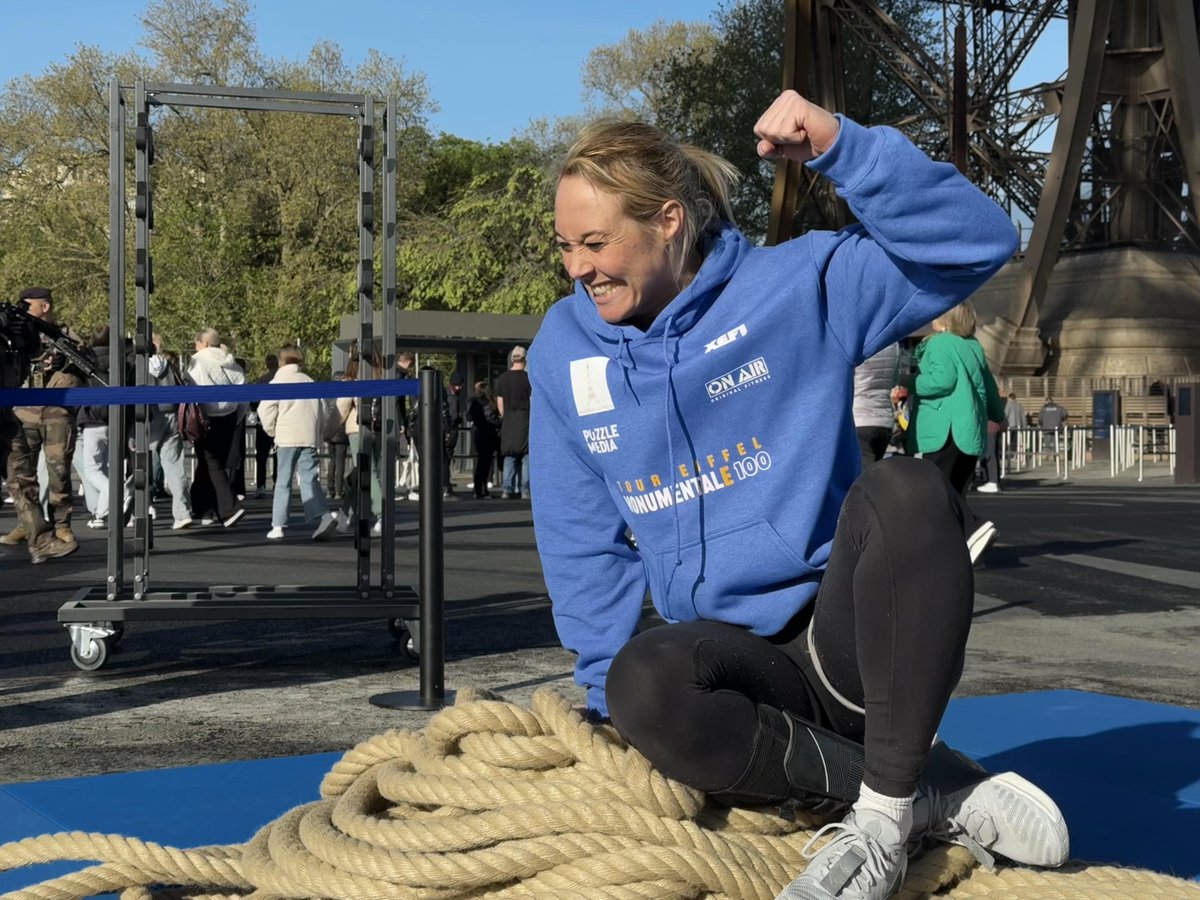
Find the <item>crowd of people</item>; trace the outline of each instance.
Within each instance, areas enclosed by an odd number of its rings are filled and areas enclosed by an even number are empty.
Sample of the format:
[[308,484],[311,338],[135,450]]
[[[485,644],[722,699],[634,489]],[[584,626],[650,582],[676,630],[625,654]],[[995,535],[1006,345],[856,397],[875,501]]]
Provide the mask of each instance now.
[[[227,400],[198,404],[204,426],[197,434],[182,434],[179,403],[153,405],[147,418],[152,499],[170,497],[174,531],[203,526],[234,527],[247,514],[246,498],[263,498],[271,484],[272,504],[268,541],[285,538],[290,523],[293,489],[298,485],[302,515],[315,541],[352,531],[357,517],[359,471],[356,462],[364,441],[360,428],[368,430],[371,536],[382,535],[383,481],[381,471],[383,414],[381,398],[362,400],[350,394],[335,400],[272,400],[243,403]],[[79,549],[72,527],[74,494],[82,499],[89,529],[109,528],[109,406],[14,408],[4,436],[6,493],[18,514],[17,526],[0,537],[0,544],[28,546],[33,564],[68,555]],[[480,381],[466,394],[461,371],[450,376],[441,408],[444,496],[457,499],[452,466],[466,428],[475,460],[471,485],[474,498],[529,499],[528,431],[530,387],[525,368],[525,347],[511,349],[508,368],[494,383]],[[191,354],[184,362],[155,335],[147,364],[149,383],[161,386],[233,386],[247,383],[246,362],[234,355],[214,328],[197,332]],[[110,329],[105,325],[78,343],[91,364],[86,371],[60,360],[52,370],[48,359],[26,386],[73,387],[110,384]],[[418,500],[416,453],[420,404],[401,397],[396,435],[401,458],[400,496]],[[267,356],[259,384],[309,383],[303,350],[292,343]],[[53,320],[53,292],[41,287],[27,289],[20,297],[32,316]],[[122,474],[121,526],[132,523],[133,478],[129,470]],[[413,377],[414,354],[405,350],[396,357],[400,377]],[[356,354],[336,379],[350,384],[359,378],[360,360]],[[134,384],[132,341],[126,340],[120,354],[126,361],[125,384]],[[369,361],[369,377],[379,378],[383,366],[378,358]],[[253,492],[246,490],[246,465],[253,460]],[[133,416],[127,416],[125,441],[131,440]]]

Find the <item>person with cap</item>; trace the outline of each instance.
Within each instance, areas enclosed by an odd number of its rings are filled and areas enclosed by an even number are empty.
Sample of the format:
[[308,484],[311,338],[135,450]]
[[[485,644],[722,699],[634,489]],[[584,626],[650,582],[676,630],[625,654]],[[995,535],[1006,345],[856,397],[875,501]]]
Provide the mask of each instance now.
[[510,350],[509,369],[498,377],[495,386],[497,406],[501,417],[500,450],[504,458],[503,469],[503,499],[530,498],[530,468],[528,459],[531,398],[531,386],[526,367],[526,349],[519,345]]
[[[38,564],[76,552],[78,545],[70,526],[72,510],[71,467],[76,435],[74,409],[61,406],[25,406],[13,409],[18,424],[11,440],[6,474],[8,487],[20,525],[0,540],[7,544],[27,543],[32,564]],[[39,386],[50,388],[82,387],[87,376],[58,353],[43,354]],[[31,317],[53,322],[53,300],[51,288],[31,287],[21,291],[20,297]],[[49,522],[39,503],[38,457],[44,452],[49,490]]]

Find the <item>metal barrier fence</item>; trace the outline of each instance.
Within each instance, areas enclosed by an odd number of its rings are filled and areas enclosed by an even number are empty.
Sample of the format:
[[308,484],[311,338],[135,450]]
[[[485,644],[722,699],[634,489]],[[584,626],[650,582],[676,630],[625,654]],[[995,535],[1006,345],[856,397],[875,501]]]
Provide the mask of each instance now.
[[[1072,471],[1083,469],[1096,462],[1094,450],[1095,434],[1093,428],[1081,426],[1064,426],[1056,431],[1032,428],[1010,429],[1002,434],[1001,444],[1000,477],[1029,471],[1053,464],[1056,477],[1068,478]],[[1172,425],[1115,425],[1109,427],[1108,436],[1110,478],[1138,467],[1138,482],[1144,479],[1146,461],[1158,464],[1166,462],[1170,474],[1175,474],[1176,432]]]

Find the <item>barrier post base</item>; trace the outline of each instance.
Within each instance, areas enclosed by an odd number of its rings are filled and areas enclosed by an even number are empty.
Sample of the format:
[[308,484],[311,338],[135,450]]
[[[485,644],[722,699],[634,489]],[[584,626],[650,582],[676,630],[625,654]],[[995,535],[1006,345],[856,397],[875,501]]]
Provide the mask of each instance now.
[[455,691],[446,691],[439,697],[427,697],[419,691],[399,691],[373,695],[368,698],[370,704],[378,707],[406,711],[435,711],[454,704]]

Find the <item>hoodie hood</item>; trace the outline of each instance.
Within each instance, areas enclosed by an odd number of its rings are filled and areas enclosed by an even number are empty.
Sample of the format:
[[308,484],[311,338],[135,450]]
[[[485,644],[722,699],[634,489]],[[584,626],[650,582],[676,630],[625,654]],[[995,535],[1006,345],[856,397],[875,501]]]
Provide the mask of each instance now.
[[706,233],[702,238],[703,261],[695,277],[658,315],[648,330],[644,331],[632,325],[616,325],[603,321],[583,283],[577,281],[568,306],[577,322],[587,331],[594,335],[597,346],[607,349],[605,355],[616,358],[624,364],[627,358],[621,350],[628,344],[632,350],[647,341],[661,342],[664,337],[678,336],[688,332],[720,294],[750,249],[749,241],[730,223],[721,223],[718,231]]
[[232,354],[220,347],[204,347],[194,353],[192,359],[207,368],[226,368],[237,365]]

